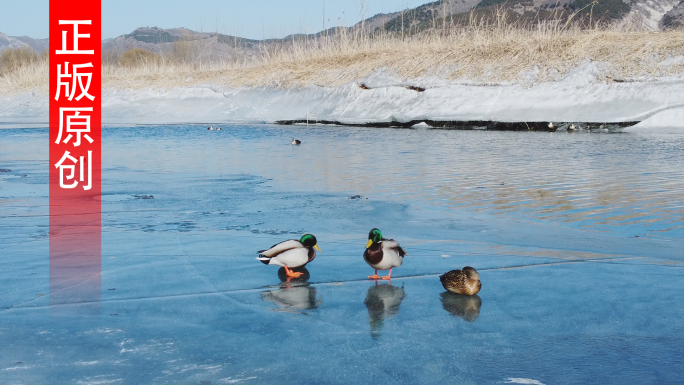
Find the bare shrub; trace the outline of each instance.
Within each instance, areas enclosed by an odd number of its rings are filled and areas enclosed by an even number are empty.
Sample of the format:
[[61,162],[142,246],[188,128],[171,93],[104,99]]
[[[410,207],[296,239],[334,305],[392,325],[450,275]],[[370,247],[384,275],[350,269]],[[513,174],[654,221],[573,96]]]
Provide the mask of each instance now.
[[177,40],[173,41],[171,47],[171,51],[167,55],[168,59],[172,62],[177,63],[190,63],[194,60],[195,48],[196,42],[192,35],[188,30]]
[[173,42],[171,51],[170,56],[171,60],[175,62],[184,63],[190,62],[192,58],[192,49],[190,41],[181,39]]
[[117,50],[113,49],[108,49],[110,50],[103,51],[101,55],[101,61],[102,65],[118,65],[119,63],[120,58],[120,54]]
[[124,67],[138,67],[146,65],[159,63],[160,59],[159,55],[155,54],[151,51],[140,48],[135,48],[126,51],[122,53],[119,59],[119,64]]

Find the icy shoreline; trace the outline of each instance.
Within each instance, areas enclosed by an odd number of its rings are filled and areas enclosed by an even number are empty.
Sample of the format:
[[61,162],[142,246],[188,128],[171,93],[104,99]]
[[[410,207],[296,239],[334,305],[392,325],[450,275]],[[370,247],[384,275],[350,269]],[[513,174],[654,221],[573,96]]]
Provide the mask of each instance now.
[[[592,63],[585,63],[559,81],[540,83],[489,84],[428,78],[406,81],[398,79],[382,71],[377,71],[370,76],[339,87],[310,87],[299,89],[255,88],[233,88],[208,84],[181,88],[104,89],[102,93],[102,110],[103,124],[116,125],[122,124],[245,123],[263,123],[307,121],[327,121],[357,125],[397,122],[443,121],[536,122],[591,122],[610,123],[641,122],[625,130],[684,129],[684,75],[659,80],[623,81],[604,81],[598,79],[598,71]],[[25,91],[0,97],[0,122],[19,124],[46,124],[48,113],[48,94],[34,91]]]

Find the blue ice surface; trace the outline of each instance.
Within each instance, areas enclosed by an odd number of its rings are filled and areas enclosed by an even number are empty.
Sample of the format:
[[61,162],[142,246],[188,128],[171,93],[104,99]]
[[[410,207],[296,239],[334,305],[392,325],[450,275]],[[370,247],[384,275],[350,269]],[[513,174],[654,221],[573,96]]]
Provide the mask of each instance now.
[[[684,135],[524,133],[234,125],[217,132],[198,126],[111,127],[103,129],[102,264],[101,302],[49,305],[47,129],[0,129],[0,384],[196,384],[269,383],[485,384],[516,383],[569,384],[680,383],[684,357],[683,235]],[[257,262],[256,251],[307,232],[315,234],[323,251],[305,269],[303,277],[287,282],[280,269]],[[399,241],[409,254],[390,282],[375,283],[364,278],[373,272],[361,258],[369,229],[376,227]],[[468,265],[480,271],[483,290],[472,298],[454,295],[442,289],[437,275]],[[303,141],[302,146],[289,145],[292,136]]]

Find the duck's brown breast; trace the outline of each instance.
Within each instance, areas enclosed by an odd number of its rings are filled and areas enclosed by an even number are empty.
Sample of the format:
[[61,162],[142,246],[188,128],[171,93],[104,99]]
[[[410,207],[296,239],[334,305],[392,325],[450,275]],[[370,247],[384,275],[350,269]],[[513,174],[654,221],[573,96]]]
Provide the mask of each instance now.
[[367,263],[372,264],[377,264],[381,262],[383,258],[383,252],[381,243],[373,243],[370,247],[365,250],[364,254],[364,258]]

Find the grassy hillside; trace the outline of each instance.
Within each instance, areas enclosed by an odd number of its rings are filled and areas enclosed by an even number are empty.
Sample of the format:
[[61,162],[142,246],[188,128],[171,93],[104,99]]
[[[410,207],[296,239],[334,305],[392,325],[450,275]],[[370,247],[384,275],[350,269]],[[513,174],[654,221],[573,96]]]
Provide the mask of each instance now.
[[[129,55],[135,58],[124,65],[119,61],[103,66],[103,86],[123,88],[164,87],[180,87],[208,83],[231,86],[271,86],[278,87],[335,86],[354,81],[382,68],[406,79],[424,76],[433,76],[448,79],[466,79],[487,82],[516,81],[524,82],[553,80],[562,77],[571,69],[588,60],[598,63],[601,77],[607,81],[628,81],[636,78],[664,76],[684,72],[684,64],[660,65],[663,60],[684,55],[684,35],[680,31],[650,32],[627,32],[612,28],[584,28],[558,21],[541,23],[523,28],[519,24],[507,22],[507,12],[502,12],[492,19],[477,19],[471,15],[470,24],[463,27],[436,29],[408,37],[390,33],[368,35],[340,29],[337,34],[311,39],[294,39],[286,44],[261,46],[259,56],[239,57],[229,61],[184,62],[170,59],[162,55],[152,56],[137,53]],[[37,87],[47,91],[48,81],[47,62],[32,57],[27,62],[0,76],[0,94]]]

